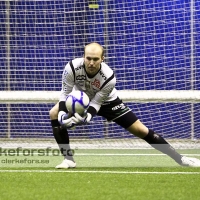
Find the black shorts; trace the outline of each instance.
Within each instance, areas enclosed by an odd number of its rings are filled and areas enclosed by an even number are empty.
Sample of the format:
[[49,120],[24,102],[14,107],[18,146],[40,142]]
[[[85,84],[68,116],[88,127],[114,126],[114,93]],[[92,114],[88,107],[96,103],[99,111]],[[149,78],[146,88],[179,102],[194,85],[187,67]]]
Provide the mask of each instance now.
[[130,108],[123,103],[121,99],[118,98],[113,101],[109,102],[105,102],[101,107],[97,114],[97,115],[101,116],[105,118],[109,121],[113,121],[117,123],[119,125],[126,129],[127,128],[131,125],[136,121],[138,120],[138,119],[134,113],[132,112]]

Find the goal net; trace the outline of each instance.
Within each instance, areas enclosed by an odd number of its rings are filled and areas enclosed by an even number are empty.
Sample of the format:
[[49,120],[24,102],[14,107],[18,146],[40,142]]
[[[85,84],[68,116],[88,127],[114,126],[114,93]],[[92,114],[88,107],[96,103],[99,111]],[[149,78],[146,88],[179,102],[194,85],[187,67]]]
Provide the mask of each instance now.
[[[95,41],[104,46],[106,55],[106,61],[115,72],[118,81],[116,86],[119,91],[119,95],[146,126],[153,129],[179,148],[197,148],[199,144],[200,132],[200,96],[199,91],[200,87],[199,46],[199,36],[200,30],[198,22],[200,17],[199,11],[200,5],[197,1],[169,1],[165,0],[157,1],[126,0],[122,1],[112,0],[97,1],[87,0],[61,0],[53,1],[25,0],[9,1],[0,1],[0,41],[1,45],[0,52],[1,67],[0,78],[0,105],[1,109],[0,118],[0,139],[4,145],[14,145],[16,141],[25,142],[28,147],[32,141],[36,145],[44,145],[44,141],[51,141],[55,144],[52,133],[49,117],[49,110],[58,100],[61,87],[61,77],[63,69],[67,62],[76,57],[82,57],[84,44]],[[94,147],[129,148],[144,147],[146,144],[115,124],[106,121],[100,117],[95,117],[91,124],[79,127],[69,132],[72,144],[80,141],[79,145],[84,144]]]

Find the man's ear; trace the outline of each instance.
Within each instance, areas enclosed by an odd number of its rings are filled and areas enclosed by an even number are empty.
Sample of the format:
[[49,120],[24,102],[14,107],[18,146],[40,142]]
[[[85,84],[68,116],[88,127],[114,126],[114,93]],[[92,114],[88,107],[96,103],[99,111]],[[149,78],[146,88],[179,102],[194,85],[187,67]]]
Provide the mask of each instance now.
[[105,57],[103,55],[101,59],[102,59],[102,63],[103,62]]

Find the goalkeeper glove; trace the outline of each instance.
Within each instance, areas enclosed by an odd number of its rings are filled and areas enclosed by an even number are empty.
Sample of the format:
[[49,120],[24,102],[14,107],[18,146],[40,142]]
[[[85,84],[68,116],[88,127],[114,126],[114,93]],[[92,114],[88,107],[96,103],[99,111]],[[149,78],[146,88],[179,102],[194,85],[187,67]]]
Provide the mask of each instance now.
[[86,124],[90,122],[92,118],[92,115],[89,113],[85,113],[87,114],[83,117],[82,117],[77,113],[74,114],[75,118],[80,122],[78,123],[85,124]]
[[77,117],[71,116],[71,117],[63,111],[60,111],[58,114],[58,120],[60,124],[61,125],[65,127],[66,128],[72,128],[79,123],[81,122],[76,118]]

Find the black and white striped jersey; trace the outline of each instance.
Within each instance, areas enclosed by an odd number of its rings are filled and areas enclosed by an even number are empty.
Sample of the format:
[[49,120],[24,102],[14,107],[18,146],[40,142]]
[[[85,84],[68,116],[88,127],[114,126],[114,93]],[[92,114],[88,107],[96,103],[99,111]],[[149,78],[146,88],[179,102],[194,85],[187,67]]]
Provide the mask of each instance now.
[[117,91],[115,87],[116,83],[116,79],[113,71],[107,64],[103,62],[101,63],[101,67],[97,74],[94,77],[90,78],[87,75],[84,65],[84,58],[77,58],[75,59],[70,61],[65,67],[62,76],[62,88],[60,97],[60,101],[64,101],[66,100],[66,96],[73,90],[79,90],[83,91],[89,96],[90,100],[90,106],[94,107],[96,109],[97,113],[101,106],[105,102],[111,101],[117,98]]

